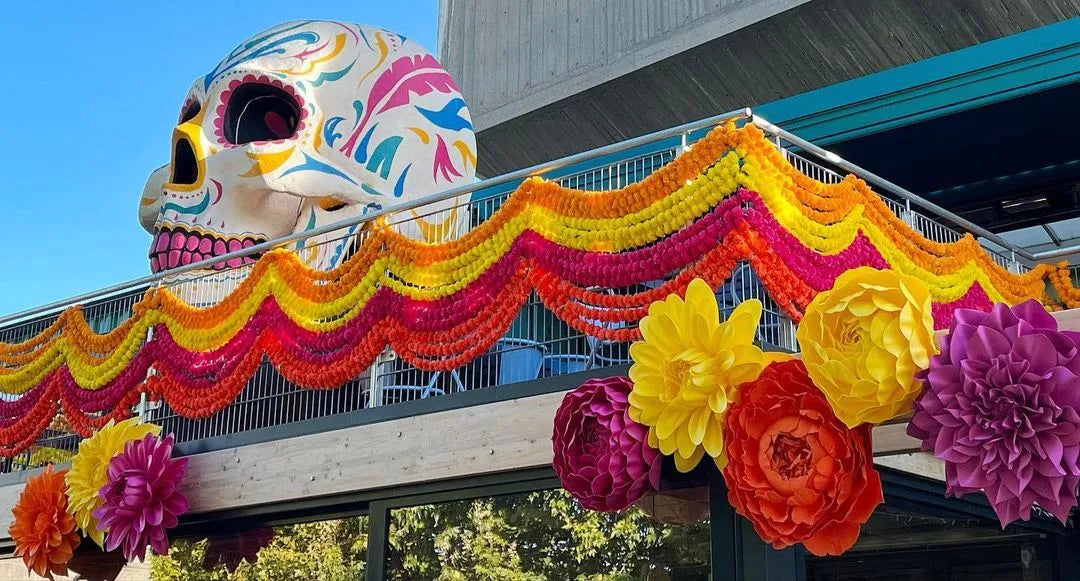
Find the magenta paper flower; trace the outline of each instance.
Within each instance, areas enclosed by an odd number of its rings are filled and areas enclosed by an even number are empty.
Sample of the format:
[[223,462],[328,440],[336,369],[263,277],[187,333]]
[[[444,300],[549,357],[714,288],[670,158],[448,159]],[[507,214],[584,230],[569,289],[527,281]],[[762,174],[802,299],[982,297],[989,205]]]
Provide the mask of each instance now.
[[101,529],[106,530],[106,550],[111,551],[121,546],[127,561],[144,560],[147,544],[158,555],[168,555],[169,545],[166,530],[177,526],[179,517],[189,509],[188,500],[178,489],[188,462],[187,458],[171,459],[174,442],[172,434],[163,439],[148,434],[144,439],[127,443],[123,452],[113,457],[108,466],[108,483],[98,493],[105,503],[93,513]]
[[566,395],[556,413],[553,437],[554,468],[564,488],[586,508],[598,511],[618,511],[629,507],[647,492],[658,489],[661,469],[660,452],[647,444],[648,429],[629,418],[627,398],[634,384],[625,376],[589,380]]
[[988,313],[965,309],[957,310],[951,332],[945,337],[941,354],[933,357],[929,369],[920,373],[926,388],[917,401],[907,433],[923,441],[923,448],[946,462],[947,495],[954,496],[984,490],[1003,527],[1018,519],[1029,520],[1032,506],[1039,505],[1064,523],[1077,501],[1077,489],[1080,482],[1080,356],[1080,333],[1058,330],[1056,320],[1037,302],[1032,300],[1011,308],[999,303]]

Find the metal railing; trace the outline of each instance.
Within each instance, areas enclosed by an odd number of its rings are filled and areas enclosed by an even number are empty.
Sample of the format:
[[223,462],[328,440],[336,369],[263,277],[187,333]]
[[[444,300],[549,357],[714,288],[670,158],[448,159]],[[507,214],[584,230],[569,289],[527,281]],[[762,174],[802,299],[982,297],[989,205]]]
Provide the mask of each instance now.
[[[940,218],[936,220],[912,208],[912,194],[896,198],[881,194],[882,201],[900,218],[926,238],[939,243],[950,243],[959,241],[965,236],[965,230],[960,226],[950,227]],[[827,183],[837,183],[843,179],[843,175],[827,166],[833,163],[831,159],[821,158],[816,161],[811,161],[809,152],[804,151],[800,154],[794,153],[784,137],[777,137],[777,146],[781,148],[788,162],[802,173],[820,182]],[[1030,270],[1030,266],[1017,259],[1021,253],[1020,249],[1012,248],[1012,252],[1004,253],[998,248],[1006,248],[994,241],[984,238],[980,238],[986,251],[997,264],[1015,273],[1020,273]],[[950,213],[942,218],[949,223],[954,215]],[[967,222],[958,218],[955,223]],[[1005,241],[995,236],[995,240]]]
[[[58,415],[37,443],[26,451],[11,458],[0,459],[0,472],[12,472],[40,466],[50,463],[66,462],[76,452],[79,439],[65,422],[63,417]],[[87,304],[83,308],[84,315],[91,329],[98,333],[108,332],[129,319],[133,313],[133,307],[143,296],[146,287],[138,287],[112,297]],[[58,319],[58,312],[12,325],[0,328],[0,343],[17,343],[25,341],[43,332]],[[0,398],[12,400],[16,397],[0,394]]]
[[[445,373],[416,370],[387,350],[369,370],[339,389],[324,391],[304,390],[289,383],[265,361],[234,402],[211,418],[192,420],[180,416],[166,404],[148,405],[142,411],[149,420],[176,434],[177,442],[189,442],[414,400],[629,363],[628,344],[599,339],[577,332],[560,320],[533,294],[527,301],[507,333],[492,350],[460,368]],[[210,273],[200,267],[318,237],[319,243],[297,250],[302,259],[315,261],[315,257],[345,244],[345,254],[362,245],[366,232],[362,225],[382,216],[393,227],[404,227],[420,219],[449,225],[444,234],[452,240],[492,216],[511,194],[466,196],[515,183],[528,176],[542,175],[568,187],[586,190],[616,189],[641,180],[679,155],[698,131],[734,119],[750,119],[749,109],[693,123],[452,190],[398,207],[273,241],[196,264],[0,319],[0,342],[21,342],[46,328],[58,316],[59,310],[77,302],[86,303],[85,313],[99,333],[124,321],[147,285],[163,285],[191,304],[207,307],[222,300],[250,273],[251,265]],[[759,298],[765,307],[757,339],[778,348],[796,352],[795,326],[764,290],[763,284],[747,263],[741,263],[716,294],[724,314],[746,299]],[[936,207],[886,182],[877,184],[891,210],[931,239],[946,242],[960,239],[966,221],[946,212],[935,220],[911,209],[913,204],[933,213]],[[834,168],[872,175],[852,165],[838,165],[836,156],[823,156],[764,121],[757,120],[776,140],[788,160],[801,172],[823,183],[838,183],[843,177]],[[14,471],[70,456],[79,442],[59,416],[50,432],[30,450],[0,467],[4,471]],[[565,176],[559,170],[652,143],[655,150]],[[1009,267],[1021,268],[1015,258],[1022,250],[1005,246],[1010,256],[995,253],[995,260]],[[643,287],[605,289],[612,294],[641,291]],[[457,198],[463,200],[447,208],[445,202]],[[432,210],[433,202],[443,202],[440,210]]]

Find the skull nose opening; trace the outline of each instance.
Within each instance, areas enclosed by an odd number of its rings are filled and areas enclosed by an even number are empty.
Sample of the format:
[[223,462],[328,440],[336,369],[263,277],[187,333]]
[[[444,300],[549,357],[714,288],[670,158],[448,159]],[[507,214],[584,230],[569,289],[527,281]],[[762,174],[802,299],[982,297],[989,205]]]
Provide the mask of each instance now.
[[198,166],[194,150],[190,142],[185,138],[181,137],[176,142],[174,147],[173,158],[171,166],[171,177],[170,181],[175,184],[187,185],[191,185],[196,183],[198,179]]

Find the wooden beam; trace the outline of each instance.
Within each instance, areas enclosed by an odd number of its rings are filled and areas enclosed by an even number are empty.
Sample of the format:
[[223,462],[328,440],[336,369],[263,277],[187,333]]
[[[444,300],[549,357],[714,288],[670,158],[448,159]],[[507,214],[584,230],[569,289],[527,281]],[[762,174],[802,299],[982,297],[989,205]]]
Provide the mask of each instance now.
[[875,458],[875,465],[889,468],[941,482],[945,482],[945,463],[927,452],[881,456]]
[[[192,513],[218,511],[411,484],[550,465],[552,458],[551,434],[555,411],[564,394],[554,393],[406,418],[191,456],[183,488],[190,501]],[[0,534],[6,533],[11,517],[11,510],[23,484],[0,487]]]
[[[551,438],[555,412],[565,392],[560,392],[413,417],[190,456],[183,492],[188,495],[193,513],[211,512],[441,480],[549,466],[553,456]],[[917,452],[920,443],[905,434],[906,423],[876,427],[874,431],[875,456]],[[10,510],[22,489],[22,483],[0,487],[0,532],[10,525]]]
[[911,453],[920,451],[921,441],[906,434],[907,422],[876,426],[872,432],[874,456],[885,456]]

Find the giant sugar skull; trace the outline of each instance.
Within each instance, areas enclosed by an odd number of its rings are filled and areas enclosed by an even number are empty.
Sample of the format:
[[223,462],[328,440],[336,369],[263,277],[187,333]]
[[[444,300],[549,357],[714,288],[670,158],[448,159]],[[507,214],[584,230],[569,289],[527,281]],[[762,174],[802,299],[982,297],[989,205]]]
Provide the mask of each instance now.
[[[395,33],[373,27],[326,21],[290,22],[258,34],[235,48],[207,75],[195,81],[183,102],[173,135],[171,163],[151,174],[140,204],[140,222],[153,236],[149,261],[154,272],[167,270],[293,233],[314,228],[473,182],[475,169],[475,140],[468,110],[455,82],[437,60],[418,44]],[[457,200],[448,200],[439,213],[398,224],[406,235],[433,241],[453,235],[466,221],[464,210],[457,211]],[[338,233],[304,241],[306,261],[319,268],[335,267],[348,253],[354,238]],[[220,271],[254,261],[251,257],[214,265]]]

